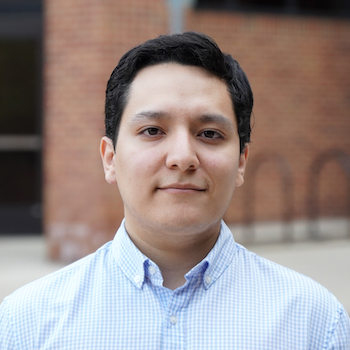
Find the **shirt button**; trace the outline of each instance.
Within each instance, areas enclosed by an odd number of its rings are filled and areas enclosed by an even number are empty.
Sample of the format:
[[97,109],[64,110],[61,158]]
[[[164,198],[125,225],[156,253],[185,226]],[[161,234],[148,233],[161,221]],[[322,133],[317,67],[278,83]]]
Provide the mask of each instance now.
[[139,283],[141,280],[141,276],[140,275],[136,275],[134,278],[135,283]]
[[211,276],[207,275],[205,278],[205,282],[206,284],[210,284],[212,281],[212,280]]
[[177,324],[178,320],[176,316],[175,315],[171,315],[173,316],[170,316],[170,321],[173,325]]
[[154,266],[149,266],[148,270],[151,275],[154,275],[156,272],[156,270]]

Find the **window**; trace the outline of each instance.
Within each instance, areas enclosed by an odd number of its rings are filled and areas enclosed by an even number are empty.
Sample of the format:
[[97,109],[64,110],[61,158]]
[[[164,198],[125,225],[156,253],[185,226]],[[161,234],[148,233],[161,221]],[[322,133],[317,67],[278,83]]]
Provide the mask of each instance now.
[[41,1],[33,0],[0,0],[0,68],[2,73],[0,83],[0,233],[10,234],[19,233],[41,233],[41,109],[41,56],[42,22]]
[[41,0],[0,0],[0,13],[9,12],[16,12],[14,13],[22,12],[20,13],[27,12],[40,12],[42,7]]
[[197,0],[197,8],[223,9],[237,11],[265,12],[269,12],[293,14],[298,14],[328,16],[350,16],[350,1],[346,0]]

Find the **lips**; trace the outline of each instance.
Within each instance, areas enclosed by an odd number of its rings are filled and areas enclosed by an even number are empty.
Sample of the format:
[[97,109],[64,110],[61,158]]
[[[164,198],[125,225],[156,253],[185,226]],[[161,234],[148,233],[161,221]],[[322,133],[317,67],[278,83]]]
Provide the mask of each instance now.
[[189,183],[174,183],[172,184],[171,184],[159,187],[157,188],[160,190],[171,193],[193,193],[204,192],[206,189],[197,185]]

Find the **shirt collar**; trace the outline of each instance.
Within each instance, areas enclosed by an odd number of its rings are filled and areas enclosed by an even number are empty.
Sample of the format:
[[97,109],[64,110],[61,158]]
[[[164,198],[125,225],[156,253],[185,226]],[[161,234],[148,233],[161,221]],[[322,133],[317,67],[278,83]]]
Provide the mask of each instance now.
[[130,281],[138,288],[142,288],[145,278],[145,271],[144,266],[149,260],[134,244],[129,237],[126,231],[125,226],[125,218],[121,224],[116,234],[112,243],[112,251],[117,263],[123,272]]
[[190,276],[200,270],[203,274],[203,283],[205,290],[212,286],[215,282],[222,274],[233,260],[236,251],[235,246],[235,242],[232,234],[230,230],[224,222],[225,221],[221,221],[221,228],[219,236],[214,246],[207,256],[198,264],[184,276]]
[[[198,264],[189,271],[184,277],[188,280],[199,275],[203,275],[203,285],[206,290],[215,283],[215,282],[222,274],[231,262],[235,254],[235,242],[231,232],[225,223],[222,220],[220,233],[216,243],[207,256]],[[116,234],[112,243],[112,251],[117,263],[125,275],[137,288],[141,289],[145,280],[147,272],[146,270],[151,266],[157,268],[157,265],[144,255],[133,243],[126,232],[124,219]]]

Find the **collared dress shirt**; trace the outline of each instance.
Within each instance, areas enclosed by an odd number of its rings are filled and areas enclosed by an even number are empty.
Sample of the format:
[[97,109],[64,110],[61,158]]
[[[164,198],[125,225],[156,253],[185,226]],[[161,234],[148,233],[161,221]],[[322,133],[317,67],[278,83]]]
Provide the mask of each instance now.
[[0,349],[64,349],[85,350],[89,349],[176,350],[235,349],[244,350],[263,349],[267,350],[332,349],[350,350],[350,321],[341,304],[325,288],[308,278],[256,255],[235,242],[229,229],[223,222],[220,234],[215,245],[206,258],[185,275],[186,283],[173,291],[162,286],[162,275],[157,265],[141,253],[132,242],[122,224],[113,241],[106,244],[94,253],[58,271],[21,288],[6,298],[0,308]]

